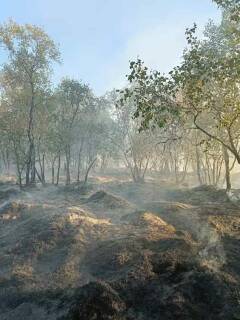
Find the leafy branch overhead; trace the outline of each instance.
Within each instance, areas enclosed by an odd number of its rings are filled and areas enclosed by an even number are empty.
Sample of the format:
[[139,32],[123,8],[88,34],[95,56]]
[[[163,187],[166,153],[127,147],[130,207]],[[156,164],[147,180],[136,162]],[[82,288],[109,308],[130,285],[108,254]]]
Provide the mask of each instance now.
[[130,73],[127,77],[130,86],[120,91],[120,95],[119,104],[122,105],[128,100],[132,100],[136,109],[133,115],[136,118],[141,117],[141,123],[140,130],[157,127],[162,128],[171,123],[179,114],[178,104],[175,98],[175,94],[173,84],[171,80],[158,72],[149,70],[144,64],[142,60],[138,59],[137,61],[130,61]]

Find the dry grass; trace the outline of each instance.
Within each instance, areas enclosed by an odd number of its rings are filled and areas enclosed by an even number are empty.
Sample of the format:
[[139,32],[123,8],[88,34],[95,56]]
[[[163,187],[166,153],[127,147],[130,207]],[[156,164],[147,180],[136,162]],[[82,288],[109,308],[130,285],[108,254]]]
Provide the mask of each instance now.
[[237,235],[239,236],[240,234],[240,217],[238,214],[237,216],[231,215],[212,215],[214,216],[210,216],[208,220],[210,224],[211,224],[215,227],[217,231],[223,235],[225,234],[228,235],[232,236]]

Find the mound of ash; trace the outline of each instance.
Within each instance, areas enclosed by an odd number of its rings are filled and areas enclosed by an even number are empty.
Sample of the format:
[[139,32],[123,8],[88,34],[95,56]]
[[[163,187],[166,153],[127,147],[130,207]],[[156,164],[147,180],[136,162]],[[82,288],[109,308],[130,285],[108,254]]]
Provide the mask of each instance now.
[[64,319],[95,320],[104,320],[125,319],[121,316],[126,308],[125,304],[116,291],[108,284],[104,282],[100,281],[91,282],[79,290],[75,297],[76,302],[69,313],[68,317]]
[[225,190],[216,188],[215,186],[206,185],[202,185],[191,189],[174,190],[170,191],[167,195],[167,199],[171,200],[174,199],[174,201],[183,201],[190,204],[195,205],[201,205],[205,203],[225,203],[229,202],[229,198],[227,195]]
[[58,187],[58,191],[62,194],[72,194],[78,196],[85,196],[93,192],[95,188],[94,184],[90,183],[78,182],[74,182],[68,185],[63,185]]
[[228,216],[230,215],[220,215],[222,216],[217,215],[213,215],[209,217],[209,223],[211,223],[221,235],[236,236],[238,236],[240,232],[240,216],[238,215],[234,215]]
[[19,218],[21,214],[21,211],[27,207],[22,203],[13,201],[5,201],[0,207],[0,221],[2,221],[2,222],[14,220]]
[[95,248],[89,250],[85,257],[85,261],[86,267],[93,276],[104,280],[109,279],[114,279],[118,278],[122,275],[130,273],[136,273],[139,266],[143,265],[147,267],[149,257],[153,255],[157,252],[162,252],[174,250],[179,250],[184,253],[185,252],[194,254],[195,247],[192,245],[191,236],[183,233],[176,233],[175,228],[151,212],[140,211],[125,215],[121,218],[125,223],[121,225],[121,233],[117,232],[117,226],[115,227],[116,231],[112,230],[112,235],[105,240],[102,239]]
[[100,191],[98,191],[90,196],[87,200],[87,203],[98,204],[96,205],[100,206],[111,209],[128,209],[132,207],[132,204],[122,198],[102,190]]
[[96,218],[96,217],[93,213],[82,208],[75,206],[73,206],[68,208],[68,212],[67,214],[70,219],[74,219],[74,216],[76,219],[80,219],[85,217],[85,218],[89,217],[90,218]]
[[104,282],[100,281],[92,282],[78,290],[73,298],[71,310],[65,320],[89,320],[93,319],[106,320],[131,320],[135,319],[150,320],[156,320],[161,319],[166,320],[209,319],[233,319],[233,315],[235,311],[234,306],[229,297],[228,286],[223,280],[220,275],[212,273],[207,269],[200,267],[194,259],[186,253],[177,251],[160,253],[145,253],[132,270],[126,270],[124,274],[120,273],[120,277],[109,277],[105,276]]
[[3,314],[1,319],[4,320],[9,320],[13,319],[22,320],[30,320],[37,319],[42,320],[46,319],[47,314],[47,310],[45,310],[37,305],[25,302],[21,304],[16,308],[12,310],[7,312],[4,315]]
[[0,200],[7,200],[14,196],[18,195],[19,194],[19,190],[18,189],[13,187],[8,187],[10,188],[4,188],[1,190],[0,191]]
[[153,202],[145,203],[144,203],[143,207],[149,210],[160,213],[176,213],[184,210],[189,210],[193,209],[193,206],[185,203],[166,201],[151,201]]
[[149,259],[157,252],[179,251],[184,256],[184,252],[193,253],[193,249],[184,237],[169,237],[156,241],[152,241],[142,236],[135,238],[128,238],[108,240],[101,243],[93,250],[88,252],[85,259],[86,267],[95,278],[99,278],[103,280],[113,280],[128,274],[136,274],[144,267],[146,273],[141,275],[145,277],[150,273],[151,275],[151,267],[149,264]]
[[175,228],[171,225],[167,223],[155,214],[151,212],[145,211],[136,211],[138,212],[131,213],[126,215],[121,218],[122,221],[130,223],[133,225],[144,228],[158,229],[159,232],[164,232],[170,234],[175,232]]

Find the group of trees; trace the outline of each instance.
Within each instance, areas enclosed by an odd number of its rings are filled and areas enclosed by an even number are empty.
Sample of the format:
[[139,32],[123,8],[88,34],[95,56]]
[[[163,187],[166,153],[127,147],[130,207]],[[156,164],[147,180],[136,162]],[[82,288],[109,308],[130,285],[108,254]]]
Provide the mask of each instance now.
[[219,26],[210,21],[205,29],[203,40],[196,37],[196,25],[186,31],[188,46],[184,52],[181,64],[177,66],[166,76],[162,75],[157,71],[151,71],[144,65],[143,61],[139,59],[130,63],[129,86],[121,91],[120,106],[130,101],[134,101],[136,108],[134,116],[141,121],[140,130],[161,130],[162,136],[166,138],[163,142],[169,154],[169,161],[174,163],[176,170],[181,169],[183,175],[187,167],[191,164],[191,171],[196,171],[200,185],[204,183],[217,185],[222,183],[222,173],[224,172],[227,190],[231,189],[230,173],[236,163],[240,164],[240,41],[240,4],[238,0],[228,0],[224,1],[215,1],[223,10],[222,20]]
[[214,0],[222,9],[222,21],[218,26],[211,22],[206,26],[203,40],[196,37],[196,25],[186,31],[188,45],[183,54],[182,62],[166,75],[148,69],[141,59],[130,62],[130,73],[127,77],[129,85],[120,91],[113,91],[102,97],[96,97],[89,86],[80,81],[66,78],[53,88],[51,83],[52,65],[60,62],[60,54],[56,45],[41,28],[30,25],[19,25],[12,20],[0,26],[0,43],[8,58],[0,72],[0,165],[5,170],[16,170],[19,186],[35,184],[38,180],[44,184],[48,180],[57,185],[63,175],[66,183],[87,181],[90,170],[94,168],[102,170],[111,165],[127,168],[134,182],[143,182],[146,174],[152,171],[162,176],[173,177],[176,183],[183,183],[189,175],[195,176],[200,184],[226,185],[227,189],[231,188],[231,171],[240,161],[240,7],[239,0]]
[[86,181],[91,168],[96,161],[105,158],[109,152],[103,144],[106,127],[111,124],[110,114],[106,111],[106,104],[103,98],[95,97],[89,86],[80,81],[64,78],[56,88],[52,88],[50,80],[52,69],[52,64],[60,61],[60,54],[56,45],[42,29],[31,25],[20,26],[12,20],[0,27],[0,44],[6,50],[8,58],[1,71],[0,86],[1,94],[0,107],[1,165],[9,169],[14,166],[20,186],[34,184],[39,180],[44,184],[46,180],[46,169],[50,169],[52,183],[58,184],[61,168],[64,169],[66,185],[71,183],[71,171],[74,167],[76,172],[75,181],[80,182],[80,175],[84,173],[84,180]]

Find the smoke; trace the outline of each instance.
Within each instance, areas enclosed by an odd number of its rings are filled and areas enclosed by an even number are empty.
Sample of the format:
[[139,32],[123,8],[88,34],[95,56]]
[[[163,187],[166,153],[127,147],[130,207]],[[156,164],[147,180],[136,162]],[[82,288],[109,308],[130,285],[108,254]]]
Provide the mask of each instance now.
[[188,230],[192,234],[194,238],[197,242],[199,246],[198,259],[200,264],[205,266],[212,270],[217,271],[226,263],[226,256],[220,235],[217,232],[208,222],[205,218],[203,219],[197,211],[193,208],[189,210],[182,210],[180,215],[178,214],[177,223],[181,218],[184,223],[184,228]]
[[176,220],[177,226],[180,222],[182,220],[183,227],[191,233],[193,237],[197,242],[199,246],[198,257],[199,263],[215,271],[219,271],[222,266],[226,263],[226,256],[220,235],[217,232],[208,222],[205,218],[206,217],[202,218],[198,212],[193,208],[186,210],[181,210],[181,212],[176,214],[177,218]]
[[201,244],[201,250],[199,251],[199,255],[200,263],[215,271],[219,271],[219,270],[226,262],[226,256],[223,245],[221,241],[221,239],[217,232],[210,227],[207,223],[201,223],[200,226],[198,235],[198,239]]
[[202,206],[201,208],[201,212],[197,211],[199,207],[195,207],[190,205],[178,203],[170,202],[158,202],[156,208],[152,207],[153,211],[155,210],[160,213],[161,217],[166,221],[174,226],[178,230],[183,230],[189,232],[196,243],[198,247],[198,254],[197,258],[200,264],[205,266],[217,272],[226,262],[226,256],[220,235],[218,233],[209,223],[206,216],[202,215]]

